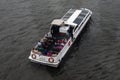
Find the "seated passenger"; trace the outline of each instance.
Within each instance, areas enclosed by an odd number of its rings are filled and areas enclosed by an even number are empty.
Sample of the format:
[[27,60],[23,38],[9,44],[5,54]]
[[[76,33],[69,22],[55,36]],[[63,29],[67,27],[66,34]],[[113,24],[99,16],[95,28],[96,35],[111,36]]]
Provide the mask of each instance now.
[[58,45],[59,47],[59,45],[63,46],[67,43],[66,42],[63,38],[62,40],[57,40],[55,43],[56,47]]
[[48,51],[47,54],[47,56],[52,56],[52,51]]
[[45,55],[47,54],[47,50],[40,46],[39,46],[35,49],[38,50],[39,52],[43,52],[41,53]]
[[57,56],[59,52],[53,51],[52,54],[53,57],[56,57]]
[[50,45],[52,44],[48,41],[48,39],[47,38],[44,38],[40,40],[45,43],[45,44],[49,46]]
[[40,41],[38,41],[37,45],[40,46],[42,45]]
[[52,35],[49,33],[48,32],[45,36],[45,37],[50,38],[52,38]]
[[57,49],[61,50],[63,47],[61,44],[60,46],[56,46]]
[[73,41],[73,27],[71,25],[67,32],[68,37],[71,37]]
[[47,39],[46,42],[51,43],[55,42],[54,41],[53,38],[44,37]]
[[58,46],[53,47],[53,49],[51,50],[56,51],[58,52],[64,47],[60,45]]
[[34,53],[41,55],[42,53],[35,48],[33,48],[32,51]]
[[43,39],[41,39],[41,43],[43,48],[46,49],[48,48],[48,45],[47,45],[45,40]]

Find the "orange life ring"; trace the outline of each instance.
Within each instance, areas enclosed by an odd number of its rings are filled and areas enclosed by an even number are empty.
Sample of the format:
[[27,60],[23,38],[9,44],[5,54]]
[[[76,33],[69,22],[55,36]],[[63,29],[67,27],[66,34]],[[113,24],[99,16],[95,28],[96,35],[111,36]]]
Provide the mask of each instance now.
[[52,57],[47,60],[51,63],[55,62],[54,61],[54,59]]
[[32,54],[32,58],[35,59],[36,59],[36,55],[34,54]]

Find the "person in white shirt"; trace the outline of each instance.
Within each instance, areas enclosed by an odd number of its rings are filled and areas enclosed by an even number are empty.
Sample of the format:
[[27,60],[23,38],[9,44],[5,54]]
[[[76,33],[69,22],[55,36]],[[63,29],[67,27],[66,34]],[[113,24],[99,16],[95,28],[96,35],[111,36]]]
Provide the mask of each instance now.
[[38,40],[37,46],[41,46],[43,44],[39,41]]

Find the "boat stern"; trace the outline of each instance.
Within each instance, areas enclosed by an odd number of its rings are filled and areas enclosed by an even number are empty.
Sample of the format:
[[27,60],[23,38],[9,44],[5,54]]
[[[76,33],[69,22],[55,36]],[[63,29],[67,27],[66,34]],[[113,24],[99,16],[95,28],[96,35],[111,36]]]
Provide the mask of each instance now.
[[36,54],[31,51],[30,56],[28,58],[31,62],[38,63],[49,66],[54,67],[58,67],[58,66],[60,62],[61,61],[56,59],[58,58],[54,57],[51,57],[42,55]]

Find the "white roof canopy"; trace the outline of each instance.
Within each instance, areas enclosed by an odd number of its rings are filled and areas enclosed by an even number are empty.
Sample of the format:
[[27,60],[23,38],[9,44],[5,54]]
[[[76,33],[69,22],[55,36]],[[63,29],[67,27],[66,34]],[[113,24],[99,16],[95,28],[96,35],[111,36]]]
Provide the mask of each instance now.
[[51,24],[51,25],[55,25],[60,26],[64,24],[64,21],[61,19],[54,19]]

